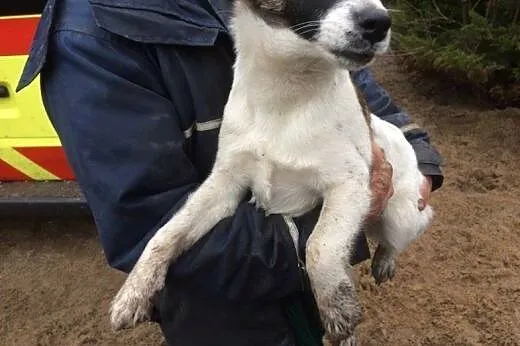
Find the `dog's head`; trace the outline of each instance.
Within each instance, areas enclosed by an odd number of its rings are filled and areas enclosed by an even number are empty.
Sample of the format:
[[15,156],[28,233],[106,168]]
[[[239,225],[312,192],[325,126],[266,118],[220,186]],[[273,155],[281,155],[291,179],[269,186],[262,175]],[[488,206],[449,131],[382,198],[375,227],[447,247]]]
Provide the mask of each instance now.
[[315,45],[320,49],[334,56],[342,67],[349,69],[358,69],[370,63],[376,54],[384,53],[389,45],[391,20],[387,10],[379,0],[239,0],[247,5],[256,15],[264,20],[270,27],[290,31],[297,37]]

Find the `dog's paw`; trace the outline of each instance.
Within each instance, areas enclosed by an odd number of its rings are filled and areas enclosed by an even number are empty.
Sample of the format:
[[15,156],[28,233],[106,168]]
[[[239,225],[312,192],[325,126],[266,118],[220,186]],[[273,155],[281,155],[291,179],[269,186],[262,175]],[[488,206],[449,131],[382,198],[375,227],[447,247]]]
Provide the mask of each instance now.
[[126,328],[132,328],[141,322],[146,321],[150,319],[153,306],[152,305],[152,301],[153,295],[146,293],[146,291],[131,283],[132,280],[127,280],[118,293],[112,302],[110,310],[110,319],[113,330],[118,330]]
[[357,344],[356,338],[354,333],[352,336],[347,339],[344,340],[339,343],[339,346],[356,346]]
[[328,339],[332,343],[338,343],[342,341],[352,339],[355,327],[361,322],[363,313],[357,298],[355,289],[351,283],[346,282],[342,282],[333,290],[331,295],[318,300],[318,305],[323,325]]
[[346,339],[339,341],[337,341],[333,342],[329,340],[327,336],[325,336],[322,343],[323,343],[323,346],[356,346],[357,344],[355,335],[353,334],[352,336]]
[[393,252],[380,245],[379,244],[372,260],[371,268],[372,274],[374,278],[377,285],[379,285],[393,278],[395,274],[396,269],[396,265],[395,256]]

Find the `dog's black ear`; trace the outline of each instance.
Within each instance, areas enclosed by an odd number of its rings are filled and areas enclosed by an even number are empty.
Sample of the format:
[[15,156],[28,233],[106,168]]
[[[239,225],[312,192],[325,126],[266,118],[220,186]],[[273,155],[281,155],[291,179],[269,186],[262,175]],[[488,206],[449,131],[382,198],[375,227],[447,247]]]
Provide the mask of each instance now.
[[280,13],[283,11],[285,2],[284,0],[256,0],[257,3],[259,3],[259,8],[266,11]]
[[267,24],[274,26],[282,26],[286,24],[285,12],[287,5],[287,0],[235,0],[238,1],[242,1],[248,5],[259,17],[264,19]]
[[286,2],[285,0],[241,0],[248,3],[255,9],[261,12],[266,13],[280,13],[284,10]]

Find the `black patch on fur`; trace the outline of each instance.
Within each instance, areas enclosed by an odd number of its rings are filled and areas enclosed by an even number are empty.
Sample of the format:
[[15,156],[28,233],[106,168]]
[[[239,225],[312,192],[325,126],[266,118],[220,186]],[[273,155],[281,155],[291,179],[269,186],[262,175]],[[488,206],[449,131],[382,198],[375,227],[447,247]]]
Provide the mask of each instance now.
[[270,25],[287,27],[301,37],[308,40],[313,40],[319,29],[319,21],[323,19],[329,9],[335,6],[339,0],[241,0],[248,4],[254,11]]
[[246,4],[261,18],[268,24],[274,26],[287,26],[287,22],[284,16],[284,11],[288,0],[238,0]]
[[327,338],[333,342],[338,342],[348,337],[352,336],[357,325],[361,323],[363,319],[363,311],[356,294],[355,288],[349,282],[341,282],[331,296],[328,303],[330,307],[335,307],[332,311],[336,314],[330,315],[322,315],[324,326],[327,332]]
[[[322,20],[330,8],[334,7],[339,0],[288,0],[285,14],[288,24],[292,31],[307,40],[313,40],[318,31],[319,27],[316,22]],[[312,22],[308,24],[304,24],[304,23]]]

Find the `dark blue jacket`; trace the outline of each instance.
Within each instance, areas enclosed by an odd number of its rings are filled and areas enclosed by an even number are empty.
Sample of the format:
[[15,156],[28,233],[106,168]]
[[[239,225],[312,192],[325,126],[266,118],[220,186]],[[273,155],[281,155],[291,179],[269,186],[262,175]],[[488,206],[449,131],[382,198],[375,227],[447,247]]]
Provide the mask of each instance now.
[[[130,270],[149,239],[165,220],[181,207],[187,197],[209,173],[215,157],[219,124],[232,80],[233,49],[227,28],[227,0],[48,0],[26,65],[18,89],[22,89],[40,73],[43,101],[93,213],[104,251],[110,265],[126,272]],[[285,223],[280,215],[266,216],[244,201],[233,216],[222,221],[171,268],[167,288],[173,285],[179,290],[169,294],[169,303],[188,293],[203,300],[207,311],[211,302],[224,301],[228,304],[240,304],[240,313],[235,314],[233,325],[242,330],[244,318],[261,310],[259,302],[267,309],[279,309],[272,303],[299,290],[305,277],[299,268],[295,251]],[[427,131],[413,126],[407,114],[400,110],[367,69],[353,74],[374,113],[400,127],[410,129],[405,134],[414,147],[424,174],[432,176],[435,189],[442,185],[441,158],[429,141]],[[316,211],[297,220],[301,235],[301,252],[317,217]],[[360,235],[354,264],[369,257],[365,236]],[[281,345],[285,343],[263,340],[267,333],[258,332],[258,345]],[[194,323],[182,322],[175,316],[176,330],[189,330]],[[193,343],[193,332],[190,337],[192,345],[219,344],[216,340]],[[228,323],[219,328],[228,330],[235,340],[237,333]],[[251,324],[257,326],[277,319],[271,317]],[[254,313],[243,307],[254,304]],[[225,308],[213,306],[214,314]],[[195,309],[193,313],[200,317],[201,312]],[[162,318],[169,312],[161,310]]]

